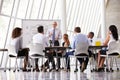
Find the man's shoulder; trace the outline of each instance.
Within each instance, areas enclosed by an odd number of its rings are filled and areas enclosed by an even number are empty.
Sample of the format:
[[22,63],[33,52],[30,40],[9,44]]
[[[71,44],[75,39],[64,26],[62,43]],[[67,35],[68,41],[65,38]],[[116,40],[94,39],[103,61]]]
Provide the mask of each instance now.
[[53,30],[54,29],[50,28],[46,31],[48,32]]
[[81,36],[88,37],[84,34],[78,34]]
[[33,36],[33,37],[42,36],[40,33],[38,33]]

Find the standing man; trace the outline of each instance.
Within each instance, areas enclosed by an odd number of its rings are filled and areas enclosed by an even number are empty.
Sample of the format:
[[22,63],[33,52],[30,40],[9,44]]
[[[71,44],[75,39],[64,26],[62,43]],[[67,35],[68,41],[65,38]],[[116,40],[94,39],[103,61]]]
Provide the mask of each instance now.
[[[53,24],[53,27],[47,31],[47,36],[49,39],[51,45],[52,42],[52,46],[60,46],[60,43],[59,42],[62,37],[61,30],[57,28],[57,22],[53,22],[52,26]],[[60,58],[57,58],[57,67],[58,69],[57,70],[61,69],[60,68]],[[60,54],[55,52],[55,51],[51,54],[54,56],[59,56]],[[52,58],[52,57],[51,56],[51,58]]]
[[62,37],[62,35],[60,29],[57,28],[57,22],[53,22],[52,26],[53,24],[53,27],[47,31],[47,36],[51,42],[52,42],[53,46],[59,46],[60,45],[59,41]]

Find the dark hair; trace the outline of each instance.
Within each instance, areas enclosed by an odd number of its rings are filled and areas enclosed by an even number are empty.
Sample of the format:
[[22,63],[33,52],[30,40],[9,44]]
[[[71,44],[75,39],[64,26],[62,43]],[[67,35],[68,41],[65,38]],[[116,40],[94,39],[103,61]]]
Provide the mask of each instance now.
[[92,36],[93,38],[94,36],[94,32],[89,32]]
[[44,29],[43,31],[43,26],[39,26],[37,29],[37,30],[39,33],[43,33]]
[[64,41],[66,42],[69,47],[70,44],[70,40],[69,42],[68,34],[64,34],[63,37]]
[[111,32],[113,37],[117,42],[118,38],[118,34],[117,27],[114,25],[110,25],[109,29]]
[[80,27],[75,27],[74,31],[78,33],[82,32],[81,31]]
[[15,38],[21,36],[21,31],[22,29],[18,27],[17,27],[13,29],[12,34],[12,38]]

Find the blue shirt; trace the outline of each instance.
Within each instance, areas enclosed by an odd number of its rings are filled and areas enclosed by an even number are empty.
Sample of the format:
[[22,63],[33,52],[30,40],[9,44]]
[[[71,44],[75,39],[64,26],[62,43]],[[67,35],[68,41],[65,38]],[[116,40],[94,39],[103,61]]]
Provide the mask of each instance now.
[[71,45],[71,48],[74,49],[76,48],[77,43],[81,42],[85,42],[88,43],[89,46],[89,41],[86,35],[79,33],[77,33],[73,38]]

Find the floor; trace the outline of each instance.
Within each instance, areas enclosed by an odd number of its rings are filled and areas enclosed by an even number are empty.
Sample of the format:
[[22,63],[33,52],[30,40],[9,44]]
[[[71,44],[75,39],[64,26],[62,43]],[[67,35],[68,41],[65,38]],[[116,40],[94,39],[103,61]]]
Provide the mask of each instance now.
[[10,71],[7,70],[5,73],[3,70],[0,70],[0,80],[120,80],[120,71],[108,72],[91,72],[90,69],[87,69],[83,72],[77,71],[79,72],[74,72],[74,68],[71,68],[73,69],[69,72],[65,72],[67,71],[62,70],[58,72],[54,71],[50,72],[21,72],[23,71],[16,72],[18,71],[14,72],[12,70]]
[[[70,62],[74,64],[71,64],[71,71],[69,72],[65,72],[67,71],[62,70],[58,72],[54,71],[50,72],[31,72],[33,71],[29,72],[25,72],[19,71],[13,72],[13,70],[9,71],[8,69],[5,73],[4,70],[0,69],[0,80],[120,80],[120,71],[117,71],[115,66],[113,63],[113,66],[114,72],[91,72],[90,69],[90,63],[89,63],[87,68],[84,72],[80,72],[80,70],[77,71],[79,72],[74,72],[75,67],[74,62],[74,60],[70,60],[72,61]],[[118,66],[120,69],[120,57],[117,62],[118,62]]]

